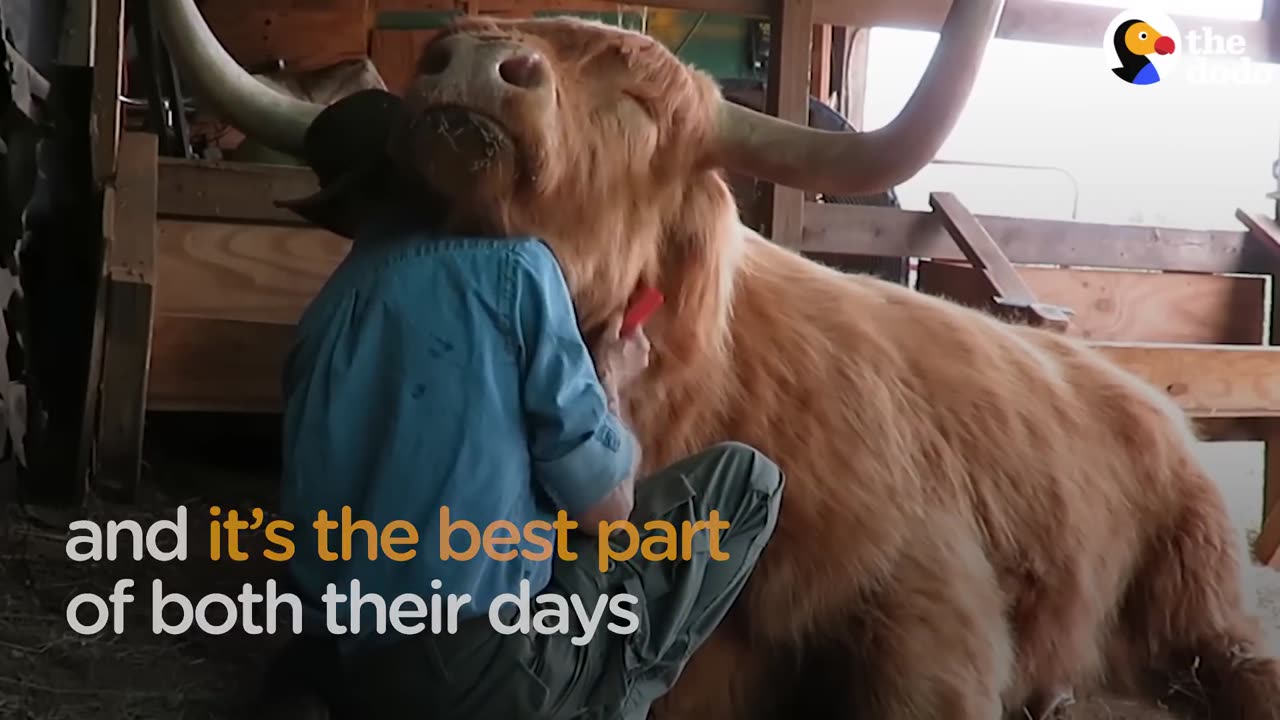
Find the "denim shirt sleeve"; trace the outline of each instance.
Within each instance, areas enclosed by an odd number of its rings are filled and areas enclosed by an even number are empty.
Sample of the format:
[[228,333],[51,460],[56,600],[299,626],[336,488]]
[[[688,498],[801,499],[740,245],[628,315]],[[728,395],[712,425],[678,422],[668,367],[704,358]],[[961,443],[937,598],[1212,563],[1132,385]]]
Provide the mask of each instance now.
[[599,502],[631,474],[636,454],[635,438],[609,410],[605,393],[580,332],[564,277],[551,251],[544,244],[530,244],[531,251],[517,254],[512,288],[516,318],[514,323],[523,363],[524,381],[522,400],[527,424],[535,478],[553,502],[572,517]]

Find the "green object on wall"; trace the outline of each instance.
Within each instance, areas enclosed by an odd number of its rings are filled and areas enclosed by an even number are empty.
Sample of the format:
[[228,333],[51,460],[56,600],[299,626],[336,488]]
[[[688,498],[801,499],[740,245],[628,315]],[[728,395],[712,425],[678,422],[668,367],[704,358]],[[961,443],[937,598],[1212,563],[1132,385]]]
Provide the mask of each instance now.
[[[763,79],[761,73],[752,67],[747,53],[749,21],[739,16],[671,10],[651,9],[647,12],[573,12],[547,11],[534,13],[539,17],[574,16],[636,31],[644,31],[674,51],[679,47],[678,58],[718,78],[752,78]],[[460,13],[444,11],[385,11],[378,14],[376,25],[378,29],[414,30],[440,28],[448,23]]]

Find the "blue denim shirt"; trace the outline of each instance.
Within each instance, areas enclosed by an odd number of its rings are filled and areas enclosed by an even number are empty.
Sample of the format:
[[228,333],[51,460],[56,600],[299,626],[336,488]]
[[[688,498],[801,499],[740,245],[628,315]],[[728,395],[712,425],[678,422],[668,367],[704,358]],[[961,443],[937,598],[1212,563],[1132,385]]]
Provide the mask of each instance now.
[[[417,593],[430,603],[432,594],[472,595],[459,618],[486,614],[494,596],[517,591],[525,578],[534,596],[549,582],[552,560],[494,560],[481,550],[471,561],[440,560],[440,506],[449,506],[452,520],[471,521],[481,532],[493,521],[506,520],[523,529],[530,520],[553,521],[561,508],[572,517],[602,499],[632,471],[635,438],[607,408],[606,397],[580,333],[563,275],[551,249],[536,239],[436,238],[403,225],[382,223],[357,242],[303,314],[285,372],[282,514],[295,525],[291,574],[304,601],[315,612],[329,582],[345,595],[355,577],[362,593],[379,593],[388,604],[400,593]],[[312,524],[321,509],[340,522],[343,506],[350,506],[352,520],[369,520],[379,529],[399,519],[417,526],[419,543],[392,548],[418,550],[412,561],[400,562],[385,558],[375,538],[378,561],[367,560],[369,537],[361,530],[352,535],[352,561],[321,561]],[[376,617],[371,610],[361,613],[361,634],[367,638]],[[461,529],[453,534],[453,547],[465,551],[471,538]],[[325,615],[306,617],[303,627],[324,631]],[[527,541],[499,548],[538,551],[546,547]],[[338,606],[337,620],[347,625],[350,598]],[[330,531],[329,550],[338,552],[341,529]],[[410,620],[431,624],[431,614]]]

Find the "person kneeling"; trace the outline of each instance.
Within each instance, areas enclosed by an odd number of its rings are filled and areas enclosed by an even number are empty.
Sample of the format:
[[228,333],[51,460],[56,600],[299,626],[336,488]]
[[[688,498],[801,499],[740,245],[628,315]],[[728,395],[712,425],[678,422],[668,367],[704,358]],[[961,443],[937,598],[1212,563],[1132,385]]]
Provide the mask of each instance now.
[[[595,362],[581,335],[563,272],[549,246],[537,239],[437,237],[408,222],[385,219],[367,227],[302,316],[286,369],[282,512],[301,532],[289,575],[310,612],[303,629],[317,634],[292,657],[305,659],[334,716],[351,718],[532,719],[611,717],[639,720],[672,687],[687,661],[716,627],[741,592],[776,524],[784,482],[781,470],[757,450],[739,443],[720,443],[636,482],[641,451],[620,414],[619,396],[649,364],[649,343],[642,330],[621,337],[616,319],[598,345]],[[360,616],[360,633],[328,634],[322,597],[331,584],[344,594],[354,578],[362,592],[390,600],[405,593],[467,595],[454,632],[377,633],[375,617]],[[322,560],[311,527],[320,510],[337,519],[344,509],[380,529],[398,520],[413,524],[421,540],[411,560],[366,559],[364,540],[356,541],[351,560]],[[519,528],[555,522],[560,511],[580,525],[578,532],[546,533],[503,546],[505,560],[481,550],[468,560],[440,560],[440,508],[482,530],[504,520]],[[521,603],[504,602],[489,616],[494,600],[520,594],[523,586],[531,597],[554,593],[594,614],[602,599],[631,594],[636,622],[607,617],[592,629],[573,611],[568,632],[543,632],[520,619]],[[644,541],[666,523],[679,529],[715,517],[728,524],[715,543],[699,542],[678,549],[678,559],[656,561],[614,547]],[[639,537],[593,538],[600,525],[627,520],[639,530]],[[349,606],[337,604],[334,618],[343,628],[350,625]]]

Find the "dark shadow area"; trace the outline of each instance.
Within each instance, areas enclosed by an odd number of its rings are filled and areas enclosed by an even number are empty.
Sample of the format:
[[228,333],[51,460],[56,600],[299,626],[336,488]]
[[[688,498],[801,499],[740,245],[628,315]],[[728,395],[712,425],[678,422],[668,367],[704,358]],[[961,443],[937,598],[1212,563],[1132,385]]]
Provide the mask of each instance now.
[[[285,622],[277,634],[248,634],[238,627],[227,634],[213,635],[194,627],[180,635],[155,634],[152,625],[152,580],[160,580],[164,594],[181,593],[195,603],[212,592],[236,598],[246,582],[262,593],[281,565],[263,559],[265,523],[255,531],[242,531],[240,547],[251,559],[230,561],[223,546],[220,560],[210,560],[210,508],[217,506],[223,518],[231,508],[248,518],[256,506],[266,510],[266,523],[274,517],[278,460],[278,416],[156,415],[148,418],[144,479],[138,498],[127,506],[90,500],[84,509],[63,511],[19,509],[10,512],[0,549],[0,717],[39,720],[98,718],[175,719],[246,718],[266,662],[291,634]],[[133,520],[144,530],[158,520],[173,520],[179,506],[187,508],[187,561],[160,562],[153,559],[75,562],[68,557],[67,537],[85,534],[67,531],[71,521],[86,517],[100,523]],[[117,635],[110,624],[95,635],[80,635],[70,628],[65,611],[72,599],[84,591],[108,598],[119,579],[133,579],[133,601],[125,605],[124,633]],[[175,535],[165,531],[158,542],[162,549],[173,548]],[[216,624],[227,614],[215,604],[206,617]],[[176,604],[163,615],[172,624],[182,619]],[[97,613],[88,605],[79,612],[81,621],[91,622]],[[121,554],[131,554],[130,535],[122,535]],[[263,607],[255,607],[252,618],[259,626],[264,622]]]

